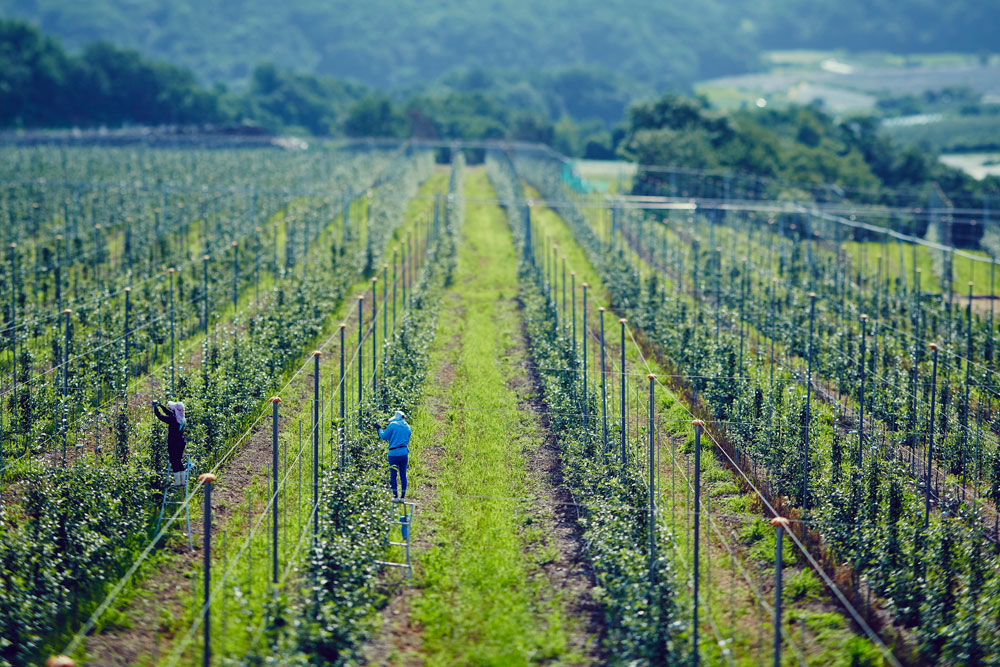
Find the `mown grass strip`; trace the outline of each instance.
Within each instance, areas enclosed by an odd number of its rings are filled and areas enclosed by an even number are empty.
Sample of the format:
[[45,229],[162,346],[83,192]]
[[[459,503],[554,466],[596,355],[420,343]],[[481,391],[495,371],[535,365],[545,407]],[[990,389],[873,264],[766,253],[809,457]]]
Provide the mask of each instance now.
[[[454,295],[442,317],[437,339],[444,346],[457,335],[462,342],[456,356],[455,380],[448,391],[447,431],[443,442],[434,443],[442,449],[434,515],[426,517],[438,541],[429,551],[418,555],[418,581],[422,594],[414,598],[411,616],[423,626],[423,650],[427,664],[517,664],[552,659],[578,663],[582,658],[569,653],[569,629],[575,621],[567,616],[563,599],[552,591],[538,564],[545,556],[545,538],[529,516],[525,502],[530,487],[525,455],[541,443],[541,434],[528,413],[518,410],[519,395],[508,383],[520,371],[510,353],[521,322],[513,302],[517,281],[514,247],[501,210],[493,204],[469,204],[454,288]],[[482,171],[474,171],[467,177],[466,197],[479,200],[494,197]],[[417,433],[413,458],[419,459],[422,443]],[[410,494],[419,501],[419,486]]]

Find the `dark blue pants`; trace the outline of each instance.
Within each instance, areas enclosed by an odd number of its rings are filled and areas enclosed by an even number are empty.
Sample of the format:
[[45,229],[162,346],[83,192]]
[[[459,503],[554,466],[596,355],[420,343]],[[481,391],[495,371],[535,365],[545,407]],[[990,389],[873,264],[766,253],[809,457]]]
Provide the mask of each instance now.
[[394,456],[389,455],[388,461],[390,468],[390,483],[394,497],[397,497],[397,471],[399,475],[402,489],[402,497],[405,498],[407,487],[407,471],[408,455]]

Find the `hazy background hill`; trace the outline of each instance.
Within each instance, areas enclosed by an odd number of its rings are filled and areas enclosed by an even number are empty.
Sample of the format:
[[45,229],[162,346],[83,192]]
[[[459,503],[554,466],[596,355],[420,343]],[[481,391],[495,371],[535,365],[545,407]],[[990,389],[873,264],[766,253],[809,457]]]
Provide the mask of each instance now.
[[870,50],[906,53],[952,51],[971,53],[997,50],[996,30],[1000,22],[1000,3],[993,0],[762,0],[745,5],[751,13],[756,6],[759,19],[758,43],[765,49],[784,49],[788,48]]
[[458,65],[495,69],[541,69],[583,64],[615,69],[658,89],[689,82],[702,76],[743,71],[755,63],[756,46],[751,32],[740,28],[740,19],[720,0],[637,2],[626,0],[546,0],[542,2],[523,0],[368,0],[364,1],[294,0],[275,2],[260,0],[173,0],[166,2],[135,0],[97,0],[79,3],[62,0],[1,0],[0,13],[30,20],[74,49],[102,38],[193,70],[204,81],[240,82],[251,74],[247,55],[293,69],[356,79],[380,87],[406,86],[435,79]]
[[203,83],[245,84],[257,62],[268,61],[292,70],[356,79],[371,86],[399,88],[433,81],[457,67],[533,71],[580,65],[616,71],[635,82],[633,94],[686,86],[699,79],[751,70],[759,66],[759,50],[781,48],[839,48],[904,52],[996,50],[995,30],[1000,24],[1000,2],[981,0],[713,0],[599,0],[368,0],[364,2],[337,0],[172,0],[168,2],[149,0],[0,0],[0,15],[28,19],[73,50],[101,39],[192,70]]

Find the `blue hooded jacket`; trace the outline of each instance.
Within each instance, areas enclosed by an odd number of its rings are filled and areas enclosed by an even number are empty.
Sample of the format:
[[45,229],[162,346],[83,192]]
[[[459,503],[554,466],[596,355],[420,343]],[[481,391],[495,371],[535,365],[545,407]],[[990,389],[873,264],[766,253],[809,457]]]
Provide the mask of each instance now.
[[405,417],[402,412],[397,411],[394,416],[390,419],[385,429],[378,430],[378,436],[382,439],[388,441],[388,456],[399,456],[408,455],[408,444],[411,434],[411,427],[405,422]]

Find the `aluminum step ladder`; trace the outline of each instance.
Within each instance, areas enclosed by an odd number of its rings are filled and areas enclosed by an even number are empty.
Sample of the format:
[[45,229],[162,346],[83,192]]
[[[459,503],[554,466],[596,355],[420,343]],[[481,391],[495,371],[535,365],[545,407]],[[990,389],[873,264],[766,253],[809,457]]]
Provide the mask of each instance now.
[[[411,544],[415,503],[405,501],[393,502],[393,514],[395,515],[398,507],[403,507],[403,514],[399,518],[388,521],[388,533],[386,543],[387,547],[396,546],[405,548],[405,562],[397,562],[385,560],[376,560],[375,563],[383,567],[398,568],[405,568],[407,572],[407,579],[412,579],[413,575],[411,556]],[[392,539],[392,534],[398,526],[403,541],[396,541]]]
[[[169,535],[186,536],[189,544],[189,549],[193,552],[193,542],[191,530],[190,511],[189,505],[190,463],[184,471],[184,485],[173,486],[173,472],[166,472],[166,481],[164,489],[155,534],[159,533],[161,524],[165,521],[168,529],[172,522],[184,522],[186,530],[184,533],[171,533],[165,528],[164,539]],[[179,516],[175,517],[173,512],[168,512],[167,507],[183,506],[183,518]]]

